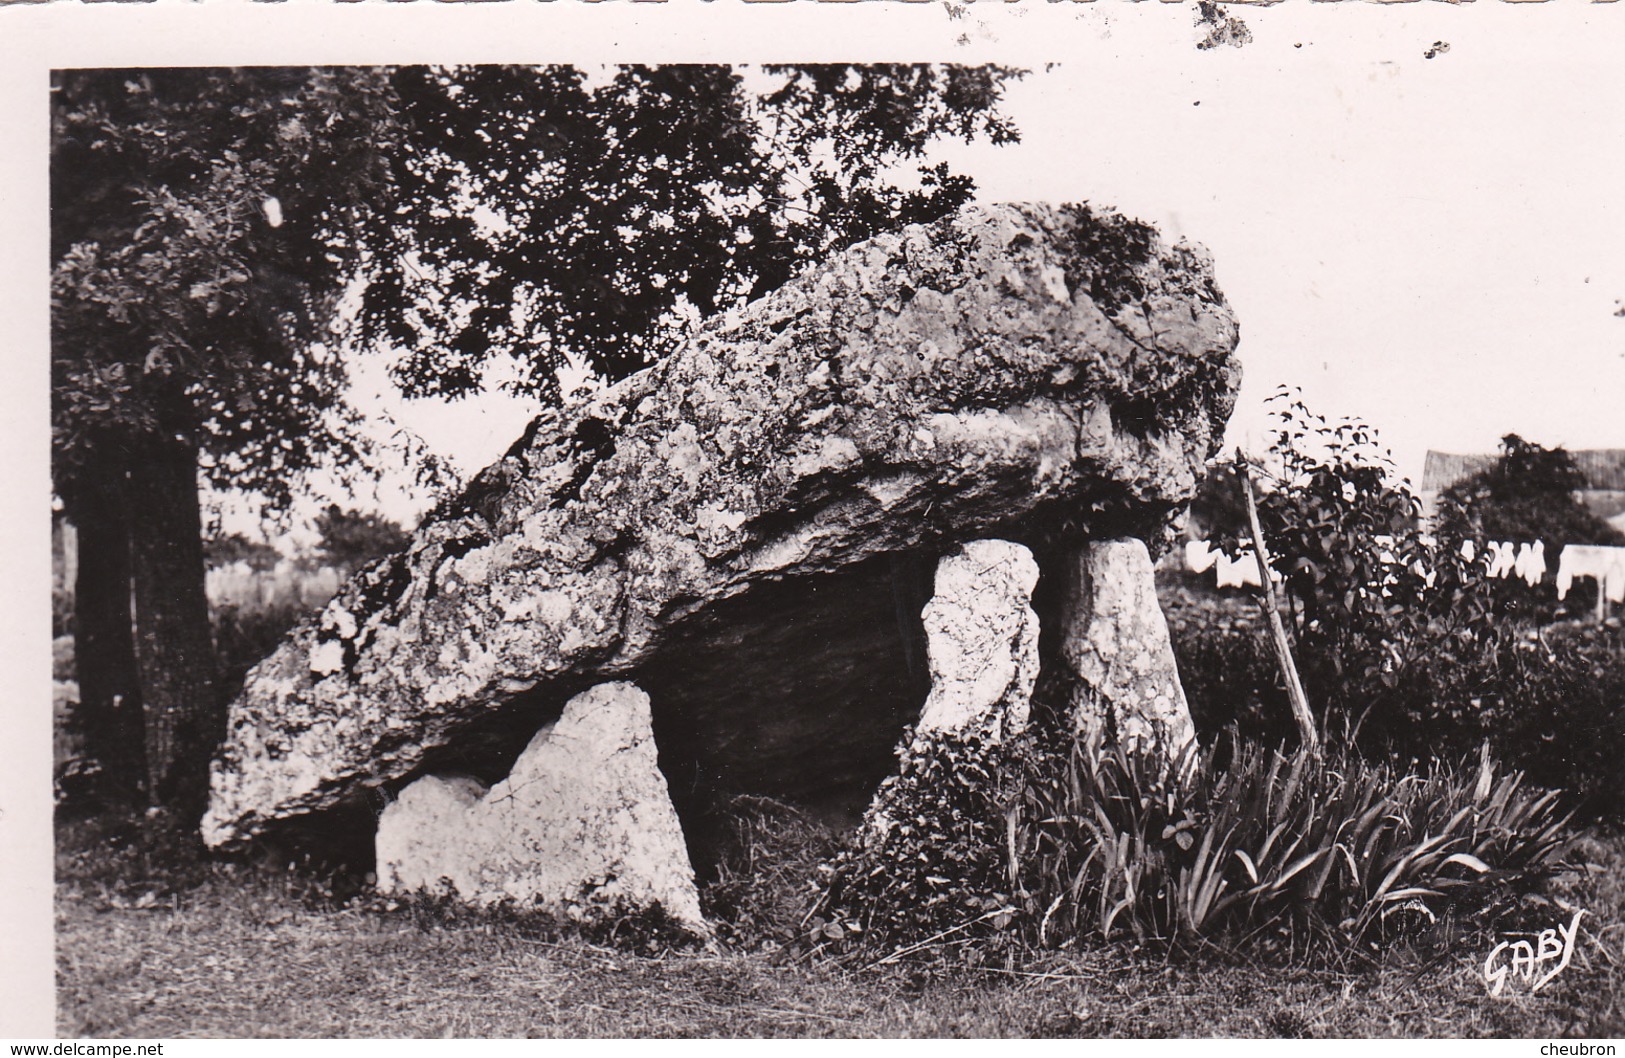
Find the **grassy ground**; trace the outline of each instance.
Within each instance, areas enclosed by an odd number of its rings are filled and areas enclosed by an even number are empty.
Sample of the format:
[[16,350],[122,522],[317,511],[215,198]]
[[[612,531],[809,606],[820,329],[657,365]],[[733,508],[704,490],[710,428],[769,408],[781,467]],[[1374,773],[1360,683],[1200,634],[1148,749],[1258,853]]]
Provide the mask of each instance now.
[[771,954],[673,953],[638,955],[556,929],[528,928],[487,916],[436,914],[421,906],[346,902],[304,874],[265,867],[194,862],[133,840],[127,830],[83,823],[62,828],[58,857],[58,1032],[65,1037],[577,1037],[604,1036],[716,1037],[1471,1036],[1615,1036],[1625,1033],[1625,835],[1585,839],[1571,858],[1603,867],[1567,883],[1561,895],[1590,909],[1574,964],[1538,995],[1489,997],[1479,974],[1485,950],[1458,950],[1430,962],[1395,952],[1380,965],[1346,972],[1251,964],[1233,955],[1171,958],[1111,945],[1079,953],[1037,953],[1017,969],[933,974],[905,964],[860,971]]

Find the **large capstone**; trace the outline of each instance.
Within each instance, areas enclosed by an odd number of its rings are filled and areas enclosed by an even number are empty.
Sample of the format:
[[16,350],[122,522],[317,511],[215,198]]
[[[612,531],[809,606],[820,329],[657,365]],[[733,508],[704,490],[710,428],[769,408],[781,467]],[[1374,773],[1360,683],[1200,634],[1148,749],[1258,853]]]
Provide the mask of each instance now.
[[583,688],[630,678],[649,691],[662,764],[679,810],[709,789],[762,793],[810,803],[825,798],[861,807],[893,764],[891,750],[929,691],[919,614],[935,560],[967,540],[1003,538],[1045,553],[1091,540],[1139,537],[1157,547],[1219,441],[1237,384],[1235,323],[1199,249],[1162,245],[1145,229],[1084,208],[984,207],[873,239],[821,262],[769,296],[706,324],[661,363],[583,401],[542,415],[503,458],[419,527],[407,548],[361,572],[249,674],[215,763],[204,837],[212,847],[236,846],[293,819],[386,794],[424,774],[458,771],[500,781],[532,734]]
[[657,762],[648,697],[638,687],[625,682],[600,685],[571,699],[559,720],[537,732],[507,778],[488,789],[474,777],[427,775],[408,785],[380,816],[376,841],[378,885],[381,891],[447,893],[472,903],[540,907],[575,918],[608,917],[658,906],[679,924],[699,935],[707,932],[682,831]]

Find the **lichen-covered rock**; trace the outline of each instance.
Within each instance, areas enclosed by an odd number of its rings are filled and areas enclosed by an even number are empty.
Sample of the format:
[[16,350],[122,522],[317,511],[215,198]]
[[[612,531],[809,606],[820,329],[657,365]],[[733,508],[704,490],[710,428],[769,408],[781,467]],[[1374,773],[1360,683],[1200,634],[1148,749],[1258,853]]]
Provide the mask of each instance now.
[[384,892],[438,891],[445,885],[467,902],[486,905],[507,901],[582,917],[647,909],[656,905],[692,932],[705,935],[692,866],[664,776],[658,769],[647,695],[631,683],[598,685],[570,700],[559,720],[539,731],[505,780],[489,788],[471,777],[427,775],[406,786],[380,817],[376,842],[378,886]]
[[[1030,544],[1132,535],[1157,541],[1218,443],[1234,397],[1236,326],[1198,249],[1160,246],[1140,228],[1077,208],[987,207],[883,236],[832,257],[743,311],[710,321],[666,360],[581,404],[543,414],[506,456],[418,530],[408,548],[361,573],[249,674],[215,763],[203,836],[211,846],[238,846],[271,825],[435,769],[452,757],[483,760],[494,778],[515,750],[515,732],[536,729],[582,686],[629,675],[652,691],[657,730],[689,733],[694,777],[749,759],[740,782],[814,782],[853,755],[884,749],[919,708],[914,682],[887,675],[909,669],[912,615],[894,556],[940,555],[959,542],[994,536]],[[757,651],[771,671],[740,667],[757,634],[816,627],[807,650]],[[738,617],[767,597],[797,611],[754,625]],[[848,752],[808,753],[809,735],[859,739]],[[866,608],[857,620],[828,605],[825,582]]]
[[1054,682],[1063,716],[1070,717],[1075,730],[1093,741],[1122,744],[1126,747],[1153,750],[1171,760],[1195,740],[1194,728],[1178,673],[1165,618],[1155,592],[1153,566],[1144,543],[1137,539],[1089,542],[1066,556],[1058,571],[1064,578]]

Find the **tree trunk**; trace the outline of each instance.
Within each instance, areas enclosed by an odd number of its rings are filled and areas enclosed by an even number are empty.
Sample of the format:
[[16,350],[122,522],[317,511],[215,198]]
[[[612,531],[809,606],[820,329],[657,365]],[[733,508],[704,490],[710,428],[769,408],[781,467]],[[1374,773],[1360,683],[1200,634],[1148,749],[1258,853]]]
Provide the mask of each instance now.
[[223,714],[216,699],[216,665],[206,593],[195,445],[167,431],[144,441],[131,470],[130,534],[135,606],[136,654],[145,710],[149,793],[154,803],[169,808],[188,821],[202,813],[207,797],[209,759],[224,733]]
[[75,656],[80,700],[75,718],[85,735],[86,752],[102,769],[101,789],[109,798],[133,805],[143,803],[146,783],[142,710],[132,632],[131,575],[124,469],[111,451],[74,476],[73,499],[68,509],[78,531],[78,562],[75,580]]

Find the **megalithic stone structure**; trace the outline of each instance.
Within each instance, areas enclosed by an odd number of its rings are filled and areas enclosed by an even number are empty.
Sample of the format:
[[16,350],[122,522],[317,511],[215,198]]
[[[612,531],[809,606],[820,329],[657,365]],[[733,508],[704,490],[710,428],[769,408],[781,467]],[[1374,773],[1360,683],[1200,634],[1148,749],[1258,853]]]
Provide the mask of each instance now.
[[426,775],[467,773],[488,786],[505,778],[540,727],[559,720],[570,698],[600,683],[631,680],[648,693],[661,768],[680,816],[707,795],[751,791],[798,801],[861,806],[890,768],[898,735],[918,719],[929,688],[921,613],[935,561],[965,542],[1000,538],[1050,556],[1097,541],[1139,538],[1157,550],[1220,440],[1239,378],[1236,325],[1199,248],[1161,243],[1149,230],[1085,207],[993,206],[881,236],[820,262],[769,296],[702,326],[664,361],[582,402],[545,412],[503,457],[424,521],[405,548],[361,572],[249,673],[215,762],[203,837],[214,848],[236,848],[277,829],[389,799]]

